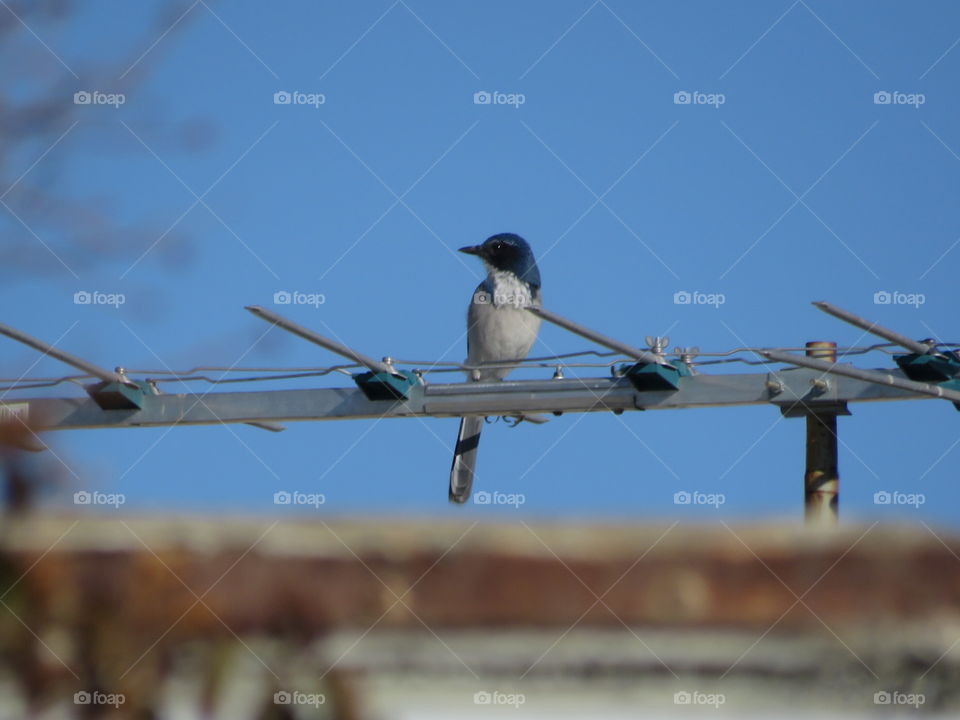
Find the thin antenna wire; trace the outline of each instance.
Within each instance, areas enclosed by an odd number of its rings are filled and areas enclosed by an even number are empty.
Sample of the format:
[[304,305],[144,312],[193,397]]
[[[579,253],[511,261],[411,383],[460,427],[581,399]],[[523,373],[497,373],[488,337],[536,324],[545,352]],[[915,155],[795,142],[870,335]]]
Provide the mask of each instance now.
[[[293,380],[324,376],[335,373],[349,376],[364,367],[357,362],[324,367],[310,366],[281,367],[277,366],[258,366],[240,367],[209,365],[199,365],[183,371],[151,368],[125,370],[127,375],[148,378],[155,383],[180,382],[205,382],[212,385]],[[620,364],[634,362],[623,354],[613,351],[586,350],[493,364],[484,364],[484,368],[522,369],[554,369],[560,364],[566,369],[612,368]],[[696,353],[696,367],[736,363],[754,366],[772,364],[771,360],[763,355],[767,352],[803,352],[805,347],[750,347],[744,346],[722,351]],[[0,378],[0,391],[47,388],[66,383],[82,384],[100,376],[90,374],[55,377],[16,378]],[[468,373],[476,367],[461,362],[408,359],[395,359],[395,365],[416,368],[419,373]],[[866,346],[838,347],[837,351],[840,356],[860,355],[875,351],[890,355],[902,353],[904,348],[895,343],[880,343]],[[243,373],[257,373],[248,377],[212,377],[204,373],[236,374]],[[939,343],[937,347],[948,349],[960,349],[960,343]],[[665,353],[666,357],[679,358],[682,352]],[[580,358],[594,357],[599,360],[591,363]],[[742,357],[738,355],[755,355],[761,358]]]

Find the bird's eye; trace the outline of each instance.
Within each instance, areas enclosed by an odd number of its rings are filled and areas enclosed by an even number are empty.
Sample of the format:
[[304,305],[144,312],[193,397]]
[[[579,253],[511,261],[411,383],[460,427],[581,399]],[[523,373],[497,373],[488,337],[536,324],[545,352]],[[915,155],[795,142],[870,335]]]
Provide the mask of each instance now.
[[501,241],[495,241],[493,244],[493,250],[498,251],[502,250],[503,244]]

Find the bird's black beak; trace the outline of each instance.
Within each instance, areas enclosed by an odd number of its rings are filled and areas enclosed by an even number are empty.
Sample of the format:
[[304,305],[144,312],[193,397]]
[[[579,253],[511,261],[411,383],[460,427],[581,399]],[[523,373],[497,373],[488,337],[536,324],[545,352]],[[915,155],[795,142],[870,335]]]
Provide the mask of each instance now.
[[460,248],[459,247],[459,251],[463,253],[472,255],[481,256],[482,252],[482,247],[478,245],[476,246],[468,246]]

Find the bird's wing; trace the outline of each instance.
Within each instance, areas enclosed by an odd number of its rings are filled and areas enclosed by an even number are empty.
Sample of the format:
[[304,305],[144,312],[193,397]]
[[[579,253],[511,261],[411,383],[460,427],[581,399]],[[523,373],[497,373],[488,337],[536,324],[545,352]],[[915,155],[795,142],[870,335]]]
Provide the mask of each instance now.
[[476,303],[477,294],[483,292],[489,292],[488,287],[488,278],[479,283],[471,296],[467,311],[467,354],[469,359],[471,344],[471,335],[474,334],[477,321],[476,312]]

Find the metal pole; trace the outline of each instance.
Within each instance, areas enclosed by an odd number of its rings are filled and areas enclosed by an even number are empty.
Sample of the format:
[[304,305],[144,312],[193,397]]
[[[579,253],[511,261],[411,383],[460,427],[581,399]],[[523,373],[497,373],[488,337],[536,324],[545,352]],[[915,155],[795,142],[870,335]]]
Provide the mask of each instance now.
[[[837,417],[835,413],[808,412],[806,416],[805,520],[807,524],[827,526],[836,524],[838,519],[838,499],[839,485],[838,462]],[[836,363],[836,343],[823,341],[806,342],[806,355],[828,363]]]
[[369,357],[342,344],[302,326],[260,306],[247,306],[246,309],[258,317],[274,324],[283,329],[366,367],[374,373],[395,373],[386,364]]
[[648,363],[664,364],[664,359],[653,353],[633,347],[588,328],[557,314],[538,306],[530,306],[525,309],[545,320],[587,339],[640,361]]
[[118,374],[92,364],[81,358],[61,350],[41,340],[10,326],[0,324],[0,333],[69,365],[82,371],[87,374],[107,382],[114,382],[122,380]]

